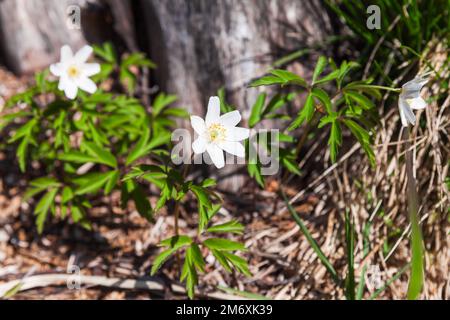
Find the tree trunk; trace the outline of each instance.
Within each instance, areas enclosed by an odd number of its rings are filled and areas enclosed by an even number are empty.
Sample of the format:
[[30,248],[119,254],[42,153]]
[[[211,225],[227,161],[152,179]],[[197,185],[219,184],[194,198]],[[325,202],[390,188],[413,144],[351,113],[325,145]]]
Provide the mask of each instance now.
[[150,55],[159,67],[156,73],[156,80],[164,89],[178,95],[182,104],[190,108],[194,113],[203,114],[209,96],[214,95],[221,86],[225,86],[231,102],[241,109],[247,110],[249,105],[254,104],[258,89],[247,90],[246,87],[251,80],[265,73],[275,59],[295,49],[299,49],[325,39],[331,28],[327,13],[321,1],[275,0],[141,0],[143,19],[146,23],[148,42],[150,46]]
[[[241,111],[244,119],[248,119],[250,109],[261,89],[247,89],[251,80],[264,74],[275,60],[293,51],[312,46],[315,42],[322,42],[331,31],[331,24],[324,5],[320,1],[276,0],[141,0],[139,12],[143,15],[142,19],[146,24],[150,56],[157,64],[158,68],[155,72],[156,82],[166,91],[176,94],[179,98],[179,104],[185,106],[194,114],[204,116],[209,96],[216,95],[218,89],[224,86],[227,94],[227,100]],[[221,170],[221,185],[226,188],[236,190],[242,186],[243,178],[229,173],[237,168],[235,166]],[[309,73],[314,61],[309,60],[298,66],[297,72],[301,74]]]
[[[0,31],[2,44],[1,49],[2,60],[12,71],[19,74],[30,73],[45,67],[58,60],[60,47],[66,44],[70,45],[75,51],[87,43],[100,43],[107,40],[117,40],[119,34],[121,37],[120,42],[126,44],[129,49],[135,49],[135,39],[130,2],[115,0],[67,0],[2,0],[0,4]],[[79,12],[79,27],[77,27],[77,16]]]

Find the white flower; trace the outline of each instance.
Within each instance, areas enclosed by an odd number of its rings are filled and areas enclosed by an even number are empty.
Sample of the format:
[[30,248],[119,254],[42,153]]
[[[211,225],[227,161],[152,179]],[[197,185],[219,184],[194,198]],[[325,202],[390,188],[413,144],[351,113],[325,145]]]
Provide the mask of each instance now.
[[192,147],[195,154],[199,154],[207,152],[215,166],[220,169],[224,167],[224,151],[239,157],[245,157],[245,150],[243,145],[239,142],[248,138],[250,129],[235,126],[241,121],[241,114],[236,110],[220,116],[220,99],[217,97],[210,97],[206,116],[204,120],[197,116],[191,116],[191,124],[196,133],[200,136],[192,143]]
[[419,95],[422,88],[428,81],[424,74],[423,76],[417,76],[412,80],[404,84],[401,91],[399,98],[399,109],[401,121],[403,126],[407,127],[409,123],[413,125],[415,124],[416,118],[412,110],[413,109],[417,110],[424,109],[427,105],[423,98]]
[[100,72],[100,65],[97,63],[85,63],[94,50],[91,46],[86,45],[82,48],[74,55],[71,49],[68,45],[64,45],[61,49],[61,62],[50,65],[50,72],[61,79],[59,79],[58,89],[63,90],[67,98],[74,99],[77,95],[78,88],[92,94],[97,90],[97,86],[89,77],[94,75]]

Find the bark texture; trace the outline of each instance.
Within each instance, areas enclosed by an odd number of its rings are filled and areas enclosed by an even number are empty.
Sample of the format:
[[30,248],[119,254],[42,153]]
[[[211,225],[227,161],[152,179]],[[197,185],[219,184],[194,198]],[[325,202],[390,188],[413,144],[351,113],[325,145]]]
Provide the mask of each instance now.
[[[60,47],[66,43],[76,50],[86,43],[100,43],[111,39],[120,49],[134,50],[145,49],[158,66],[151,80],[163,90],[178,95],[180,105],[185,106],[191,113],[204,116],[209,97],[216,94],[219,88],[225,87],[228,101],[241,111],[244,119],[248,119],[250,108],[255,102],[260,89],[248,89],[247,86],[251,80],[264,74],[271,66],[275,60],[295,50],[310,47],[315,43],[325,40],[332,27],[329,17],[322,1],[316,0],[302,1],[294,0],[90,0],[4,0],[0,2],[0,15],[1,55],[7,67],[17,73],[30,73],[45,67],[58,60]],[[81,29],[71,29],[68,8],[71,4],[81,7]],[[296,72],[307,75],[316,58],[298,63]],[[230,184],[235,189],[241,185],[239,177],[233,176]],[[227,170],[221,170],[226,176],[231,173]]]
[[[135,44],[134,27],[132,20],[131,3],[127,1],[109,0],[4,0],[0,2],[0,24],[1,56],[4,63],[10,69],[18,74],[30,73],[47,66],[58,59],[60,47],[65,44],[69,45],[75,50],[81,47],[86,43],[98,43],[113,39],[117,40],[119,34],[122,38],[121,42],[130,47]],[[69,9],[74,5],[80,7],[80,29],[73,28],[73,11]]]
[[150,46],[150,54],[160,67],[156,72],[156,80],[165,89],[178,95],[182,103],[195,113],[202,114],[209,96],[214,95],[221,86],[225,86],[231,102],[245,111],[255,101],[257,90],[244,90],[250,80],[262,75],[276,58],[284,55],[292,50],[304,47],[325,39],[331,28],[327,13],[321,1],[275,0],[141,0],[141,13],[146,24],[146,32]]

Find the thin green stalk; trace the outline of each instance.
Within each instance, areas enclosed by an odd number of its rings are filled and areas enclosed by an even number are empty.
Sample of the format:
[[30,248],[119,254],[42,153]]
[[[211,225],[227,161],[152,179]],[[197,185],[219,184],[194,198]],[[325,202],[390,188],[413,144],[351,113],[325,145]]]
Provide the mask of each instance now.
[[390,279],[386,282],[384,286],[383,286],[377,290],[370,296],[368,300],[372,300],[376,298],[390,285],[402,275],[405,271],[409,269],[410,265],[411,264],[408,264],[405,266]]
[[355,288],[354,265],[354,235],[354,227],[353,222],[350,217],[349,211],[346,211],[345,216],[345,235],[346,241],[347,257],[348,273],[345,282],[345,293],[347,300],[355,300]]
[[295,211],[289,202],[282,188],[280,188],[281,195],[284,200],[289,212],[290,212],[296,222],[305,236],[307,240],[317,255],[319,259],[327,270],[331,275],[334,282],[340,286],[342,282],[332,264],[327,258],[316,241],[314,239],[304,224],[302,220]]
[[[371,226],[372,225],[371,221],[369,221],[365,224],[363,234],[363,259],[365,259],[369,253],[370,245],[370,241],[369,237]],[[357,290],[356,296],[356,300],[362,300],[363,296],[364,296],[365,282],[365,275],[367,271],[367,264],[365,264],[362,269],[360,276],[360,281]]]
[[423,242],[419,223],[418,210],[419,207],[418,202],[418,196],[416,182],[414,175],[413,160],[413,150],[411,149],[410,136],[410,131],[407,127],[404,132],[406,144],[406,172],[408,181],[407,182],[407,193],[408,209],[411,225],[411,272],[407,296],[409,300],[414,300],[419,298],[422,290],[424,279],[424,273],[423,256],[424,258]]

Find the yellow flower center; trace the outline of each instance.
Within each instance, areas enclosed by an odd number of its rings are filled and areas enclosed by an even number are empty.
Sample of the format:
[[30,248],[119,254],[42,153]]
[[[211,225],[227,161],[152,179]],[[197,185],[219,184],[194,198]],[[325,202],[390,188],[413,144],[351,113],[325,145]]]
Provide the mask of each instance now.
[[209,137],[209,140],[212,142],[220,142],[225,140],[226,134],[226,129],[223,125],[215,123],[213,124],[212,124],[207,128],[207,132]]
[[77,66],[73,65],[72,65],[68,68],[67,72],[69,77],[74,78],[79,76],[80,72],[79,68]]

